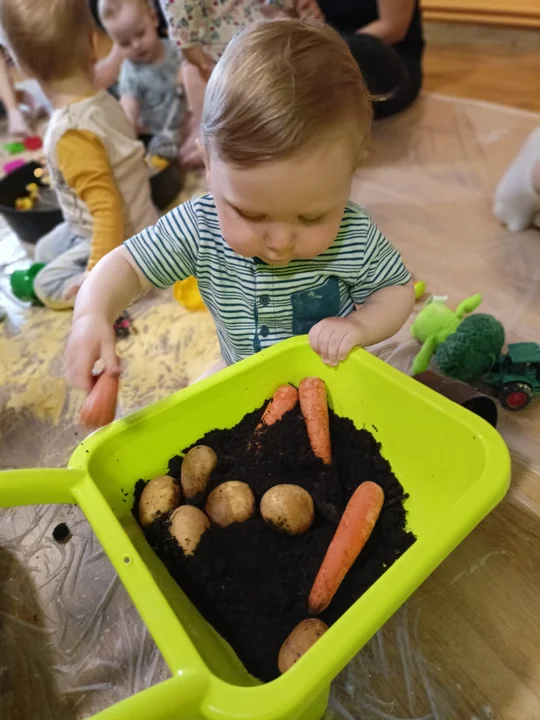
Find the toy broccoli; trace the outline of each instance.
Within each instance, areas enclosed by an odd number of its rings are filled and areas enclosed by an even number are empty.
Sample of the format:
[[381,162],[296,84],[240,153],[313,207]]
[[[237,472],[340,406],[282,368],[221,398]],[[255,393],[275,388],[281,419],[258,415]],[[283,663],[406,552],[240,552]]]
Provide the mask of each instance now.
[[501,353],[505,338],[505,333],[502,324],[492,316],[487,314],[473,314],[462,321],[454,333],[449,336],[437,349],[435,355],[435,362],[442,373],[452,378],[467,382],[479,379],[491,368]]
[[455,332],[465,315],[474,311],[482,303],[482,296],[478,294],[463,300],[453,312],[446,304],[447,298],[434,296],[428,301],[419,313],[411,328],[412,335],[423,344],[421,349],[414,360],[412,370],[413,376],[427,370],[432,356],[438,346],[446,340],[451,334]]
[[424,344],[413,362],[412,373],[415,375],[426,370],[433,355],[441,373],[450,377],[467,382],[479,378],[491,368],[501,352],[505,338],[503,327],[499,321],[487,314],[476,314],[466,318],[465,315],[474,311],[481,304],[482,296],[478,294],[466,299],[453,311],[446,305],[446,297],[433,297],[419,313],[411,329],[413,336]]

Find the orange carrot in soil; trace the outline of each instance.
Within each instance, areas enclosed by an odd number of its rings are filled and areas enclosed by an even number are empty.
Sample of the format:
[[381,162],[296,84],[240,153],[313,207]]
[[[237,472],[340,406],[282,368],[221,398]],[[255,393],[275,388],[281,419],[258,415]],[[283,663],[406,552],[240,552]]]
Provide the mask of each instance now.
[[380,486],[370,481],[365,481],[358,487],[351,497],[329,546],[313,585],[308,600],[309,610],[312,615],[317,615],[324,611],[330,603],[344,578],[363,548],[370,536],[378,518],[384,502],[384,493]]
[[261,430],[266,426],[272,425],[283,417],[285,413],[293,409],[296,405],[298,401],[298,390],[290,385],[285,385],[279,387],[274,394],[263,415],[261,421],[257,427],[256,432]]
[[116,409],[119,386],[119,380],[118,376],[103,372],[97,379],[93,388],[86,398],[80,412],[80,420],[81,424],[89,428],[98,428],[108,424],[114,420]]
[[330,464],[332,460],[327,396],[325,383],[322,379],[315,377],[308,377],[301,381],[299,387],[299,397],[301,410],[305,421],[311,446],[315,455],[321,458],[325,464]]

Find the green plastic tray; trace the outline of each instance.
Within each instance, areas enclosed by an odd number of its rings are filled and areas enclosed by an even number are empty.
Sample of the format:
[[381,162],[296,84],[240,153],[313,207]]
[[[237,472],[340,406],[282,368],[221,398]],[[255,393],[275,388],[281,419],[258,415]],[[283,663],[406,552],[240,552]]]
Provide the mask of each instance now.
[[[91,435],[75,451],[67,469],[9,471],[0,474],[0,507],[45,503],[75,503],[80,505],[168,664],[173,677],[96,715],[94,720],[241,720],[318,720],[325,711],[331,681],[421,583],[506,494],[510,476],[509,452],[499,434],[483,420],[359,349],[337,369],[328,369],[310,349],[305,338],[296,338],[280,344]],[[410,497],[406,504],[411,528],[419,540],[366,592],[289,672],[271,683],[261,684],[249,676],[228,644],[206,622],[171,578],[145,541],[121,490],[130,491],[138,479],[164,474],[169,458],[214,427],[232,427],[246,414],[262,404],[280,384],[299,381],[310,374],[322,377],[328,385],[331,406],[338,414],[352,418],[358,427],[367,426],[382,443],[383,451]]]

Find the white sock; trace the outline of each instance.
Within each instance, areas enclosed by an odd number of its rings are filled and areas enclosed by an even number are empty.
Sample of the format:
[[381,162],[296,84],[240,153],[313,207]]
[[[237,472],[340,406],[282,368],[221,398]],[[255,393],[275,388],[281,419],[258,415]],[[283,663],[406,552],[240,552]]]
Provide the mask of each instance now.
[[510,231],[517,232],[530,227],[540,209],[540,196],[535,190],[532,183],[532,175],[534,167],[540,162],[540,128],[536,128],[530,135],[502,178],[496,190],[493,209],[494,213]]

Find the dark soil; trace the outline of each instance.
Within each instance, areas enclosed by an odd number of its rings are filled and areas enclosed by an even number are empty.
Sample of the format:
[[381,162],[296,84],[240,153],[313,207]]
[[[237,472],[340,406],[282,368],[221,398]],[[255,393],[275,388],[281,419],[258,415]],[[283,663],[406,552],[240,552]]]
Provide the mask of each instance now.
[[[266,490],[277,484],[290,483],[302,486],[312,494],[316,509],[315,523],[306,534],[296,537],[283,535],[266,525],[259,514],[246,522],[223,528],[214,526],[203,535],[194,555],[187,558],[168,531],[168,516],[158,518],[145,532],[147,539],[170,573],[208,621],[231,644],[249,672],[266,682],[278,676],[277,661],[280,646],[296,624],[308,616],[307,600],[312,584],[340,518],[351,495],[361,482],[368,480],[378,483],[385,491],[385,504],[371,537],[346,577],[331,604],[320,617],[329,625],[337,620],[416,539],[407,529],[403,488],[380,453],[380,446],[369,431],[355,429],[353,422],[330,413],[333,460],[332,466],[326,466],[312,454],[302,416],[297,408],[285,416],[282,421],[266,429],[259,449],[249,448],[249,443],[261,415],[261,409],[248,415],[232,430],[213,430],[198,442],[214,449],[219,459],[207,492],[227,479],[248,482],[259,501]],[[182,457],[176,456],[169,461],[169,473],[179,479]],[[144,485],[141,480],[136,487],[134,509]],[[205,498],[199,496],[193,503],[203,508]]]

